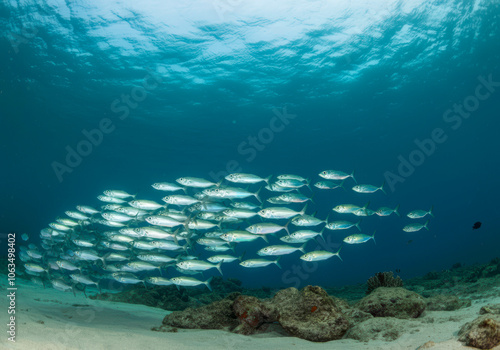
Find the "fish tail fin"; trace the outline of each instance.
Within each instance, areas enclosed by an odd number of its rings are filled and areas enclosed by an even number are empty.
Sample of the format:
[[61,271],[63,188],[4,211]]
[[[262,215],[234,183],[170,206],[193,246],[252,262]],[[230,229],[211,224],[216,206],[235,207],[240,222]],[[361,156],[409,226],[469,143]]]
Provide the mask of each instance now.
[[265,236],[267,235],[260,235],[261,238],[267,243],[269,243],[269,241],[267,237]]
[[343,260],[339,254],[342,248],[342,245],[341,245],[338,250],[335,254],[337,257],[338,255],[338,257],[343,263]]
[[235,253],[235,245],[233,244],[234,245],[229,245],[230,249],[234,252],[232,253]]
[[264,180],[268,186],[270,181],[271,180],[273,175],[271,175],[269,176],[265,178],[264,179]]
[[224,180],[224,178],[220,180],[218,180],[220,181],[216,183],[215,186],[216,187],[220,187],[220,186]]
[[347,190],[344,185],[345,179],[344,180],[343,179],[339,185],[339,187],[340,187],[345,191],[347,192]]
[[319,237],[320,235],[324,242],[325,241],[326,242],[324,238],[323,233],[325,229],[325,227],[322,227],[324,228],[320,231],[319,235]]
[[300,215],[304,215],[307,209],[308,205],[308,202],[300,212]]
[[428,212],[431,217],[434,217],[433,210],[433,205],[432,205],[429,211],[430,212]]
[[262,201],[259,195],[259,194],[263,187],[265,186],[261,187],[258,191],[253,194],[257,200],[261,203],[262,203]]
[[206,281],[204,283],[211,292],[213,291],[211,285],[210,287],[210,283],[213,277],[211,277]]
[[307,245],[308,241],[306,241],[299,249],[301,252],[305,254],[306,253],[305,250],[305,246]]
[[429,222],[429,220],[427,220],[424,225],[423,227],[427,230],[429,231],[428,227],[427,226]]
[[362,219],[360,219],[355,225],[355,227],[359,230],[357,231],[361,232],[360,226],[359,226],[362,221]]
[[223,262],[222,260],[221,262],[219,262],[216,266],[216,267],[220,273],[222,276],[223,274],[221,268],[221,266]]
[[289,229],[288,227],[290,223],[292,220],[292,219],[288,221],[283,227],[284,228],[288,235],[290,235]]
[[181,189],[183,190],[184,194],[187,194],[187,187],[182,187]]
[[350,176],[354,181],[357,185],[357,182],[354,176],[355,172],[355,170],[353,170],[351,174],[350,175]]
[[370,201],[368,201],[362,208],[362,209],[366,210],[370,204]]
[[246,253],[246,252],[245,250],[239,258],[238,258],[240,262],[242,261]]
[[309,199],[312,203],[316,204],[313,199],[315,195],[315,193],[313,193]]
[[280,266],[279,262],[281,258],[281,256],[277,258],[274,262],[280,269],[282,269],[281,264]]
[[327,216],[327,217],[324,222],[326,226],[329,222],[329,218],[331,213],[330,212]]
[[400,204],[398,204],[394,210],[394,213],[400,217],[401,216],[398,210],[399,210],[400,206]]
[[387,195],[386,191],[384,190],[384,186],[386,183],[385,179],[382,184],[379,188],[383,193]]
[[311,179],[307,178],[306,181],[306,185],[309,189],[312,193],[312,190],[310,186]]
[[374,231],[373,236],[372,234],[371,238],[374,242],[376,245],[375,236],[374,238],[376,231]]

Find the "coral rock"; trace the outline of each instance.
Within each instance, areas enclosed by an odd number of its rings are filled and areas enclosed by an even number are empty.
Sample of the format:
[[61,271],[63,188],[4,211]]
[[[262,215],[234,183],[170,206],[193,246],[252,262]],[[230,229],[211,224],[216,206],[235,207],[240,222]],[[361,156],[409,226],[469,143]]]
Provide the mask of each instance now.
[[459,340],[463,342],[467,345],[481,349],[490,349],[500,344],[500,315],[488,314],[479,317],[463,326],[459,332]]
[[466,299],[467,300],[462,300],[457,297],[453,295],[436,295],[426,299],[426,310],[431,311],[450,311],[457,310],[463,307],[467,307],[471,306],[471,301]]
[[408,318],[415,318],[420,316],[426,308],[426,304],[424,298],[418,294],[402,288],[379,287],[370,294],[361,300],[356,306],[359,310],[367,312],[376,317],[394,317],[403,319]]
[[278,314],[275,307],[271,303],[259,300],[258,298],[250,296],[241,295],[233,302],[232,309],[240,324],[232,332],[248,335],[256,332],[263,324],[268,323],[277,322]]
[[342,338],[350,325],[350,320],[342,313],[342,307],[321,288],[316,286],[307,286],[300,291],[292,287],[278,292],[274,297],[272,301],[279,313],[278,321],[287,332],[294,336],[311,341],[318,342],[324,342]]
[[412,321],[398,319],[391,317],[386,318],[372,318],[360,323],[348,330],[344,338],[349,338],[365,342],[372,340],[394,341],[402,334],[408,332],[409,329],[418,327]]
[[496,314],[500,315],[500,304],[491,304],[484,306],[480,309],[479,313],[482,314]]
[[208,305],[200,307],[196,309],[188,308],[182,311],[175,311],[165,317],[162,325],[182,328],[195,329],[223,329],[228,327],[231,328],[238,326],[239,322],[234,316],[232,308],[235,299],[227,298]]

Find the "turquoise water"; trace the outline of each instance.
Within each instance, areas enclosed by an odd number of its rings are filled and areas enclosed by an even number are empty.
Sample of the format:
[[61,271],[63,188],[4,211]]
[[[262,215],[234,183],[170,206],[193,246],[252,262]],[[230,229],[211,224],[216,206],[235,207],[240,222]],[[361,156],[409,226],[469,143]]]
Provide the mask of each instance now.
[[[82,2],[44,1],[7,1],[1,5],[0,73],[2,185],[1,232],[29,233],[31,242],[39,242],[38,233],[52,221],[77,205],[100,206],[97,196],[107,189],[122,189],[146,199],[161,200],[150,184],[190,175],[216,181],[229,172],[245,172],[263,176],[293,173],[318,181],[320,171],[331,169],[356,172],[358,182],[380,186],[385,179],[387,193],[361,194],[352,191],[353,181],[346,179],[347,190],[314,191],[314,202],[307,210],[324,220],[336,204],[370,202],[370,208],[401,206],[402,217],[367,217],[362,222],[363,232],[376,233],[376,242],[342,246],[342,262],[335,257],[310,268],[295,253],[282,258],[283,271],[273,266],[260,269],[245,269],[235,264],[224,265],[224,276],[240,278],[246,286],[340,285],[363,282],[377,271],[400,269],[403,279],[450,267],[454,263],[486,262],[499,254],[498,200],[500,76],[499,1],[454,2],[426,1],[323,4],[319,1],[293,3],[255,1],[250,4],[220,0],[195,2],[129,1]],[[411,222],[404,214],[415,209],[426,209],[435,208],[427,230],[407,234],[401,228]],[[235,248],[249,259],[266,244],[260,240]],[[327,231],[332,251],[339,247],[345,232]],[[475,221],[484,223],[479,230],[471,230]],[[211,256],[199,249],[201,259]]]

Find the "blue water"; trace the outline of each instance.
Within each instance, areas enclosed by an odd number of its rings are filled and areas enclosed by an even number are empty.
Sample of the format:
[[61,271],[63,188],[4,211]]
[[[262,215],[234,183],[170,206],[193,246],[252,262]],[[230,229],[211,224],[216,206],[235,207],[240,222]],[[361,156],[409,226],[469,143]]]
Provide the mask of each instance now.
[[[116,1],[97,2],[55,1],[8,1],[0,5],[1,40],[0,45],[1,232],[17,232],[19,245],[24,231],[36,242],[40,229],[76,205],[100,205],[96,197],[107,189],[122,189],[159,202],[161,196],[149,185],[189,175],[214,180],[231,170],[264,176],[295,173],[317,181],[320,170],[356,171],[357,182],[378,185],[389,179],[388,193],[358,194],[349,189],[355,184],[348,178],[347,190],[315,191],[314,202],[307,211],[324,219],[335,205],[346,203],[363,204],[370,201],[370,208],[401,205],[401,214],[434,206],[435,218],[430,218],[429,229],[407,234],[400,229],[411,221],[404,217],[366,217],[362,223],[363,232],[376,232],[376,242],[342,246],[343,263],[334,257],[313,267],[303,265],[298,252],[282,258],[283,271],[272,265],[262,269],[245,269],[235,264],[224,264],[224,276],[240,278],[246,286],[301,286],[314,283],[325,286],[361,283],[378,271],[400,269],[403,279],[450,267],[454,263],[484,262],[500,254],[498,211],[500,72],[499,1],[389,1],[331,4],[315,1],[293,3],[256,1],[250,3],[221,1]],[[263,240],[238,246],[237,253],[253,259],[264,244]],[[414,141],[432,138],[433,132],[437,141],[423,154]],[[327,231],[336,248],[345,235],[343,231]],[[410,160],[419,165],[400,173],[401,158]],[[86,155],[67,163],[68,152],[79,151]],[[464,103],[470,112],[446,112]],[[95,145],[90,148],[84,131],[93,133]],[[484,223],[480,230],[471,231],[475,221]],[[107,133],[92,132],[104,123]]]

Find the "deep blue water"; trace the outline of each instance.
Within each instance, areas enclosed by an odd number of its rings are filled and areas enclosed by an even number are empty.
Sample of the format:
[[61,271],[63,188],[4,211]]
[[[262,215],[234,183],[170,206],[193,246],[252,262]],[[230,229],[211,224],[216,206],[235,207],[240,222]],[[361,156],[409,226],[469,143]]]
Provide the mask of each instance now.
[[[172,2],[123,0],[102,2],[64,1],[6,1],[0,5],[1,40],[0,45],[1,232],[29,233],[34,241],[42,228],[66,211],[82,204],[98,206],[97,196],[107,189],[122,189],[148,199],[160,200],[161,196],[149,185],[189,175],[214,180],[229,169],[263,176],[295,173],[318,181],[318,172],[328,169],[355,171],[358,182],[379,185],[385,180],[397,181],[387,193],[359,194],[349,189],[355,184],[347,179],[348,191],[315,191],[315,203],[308,209],[324,219],[335,205],[344,203],[363,204],[370,200],[370,208],[400,205],[402,213],[434,206],[435,218],[430,218],[429,229],[407,234],[400,229],[411,221],[403,217],[367,217],[362,222],[363,232],[376,232],[376,243],[342,246],[342,262],[335,258],[323,262],[306,275],[292,272],[294,264],[305,270],[298,252],[282,258],[283,271],[272,265],[263,269],[245,269],[235,264],[223,265],[225,277],[237,277],[249,286],[292,286],[299,279],[301,284],[339,285],[362,282],[377,271],[400,269],[403,279],[450,267],[454,263],[484,262],[500,254],[500,231],[498,222],[500,126],[500,3],[496,1],[388,1],[326,5],[319,1],[288,3],[205,1]],[[84,148],[85,132],[98,128],[105,122],[110,130],[89,150]],[[415,140],[429,139],[433,133],[442,133],[429,154],[419,153]],[[265,245],[262,240],[237,247],[238,254],[247,251],[246,258],[257,257],[254,252]],[[419,164],[401,178],[398,168],[401,158],[410,159]],[[68,148],[90,153],[67,165]],[[340,243],[345,232],[327,231],[325,235]],[[475,221],[484,223],[480,230],[471,231]],[[287,113],[286,126],[277,116]],[[465,104],[463,115],[453,109]],[[258,140],[252,147],[249,137]]]

